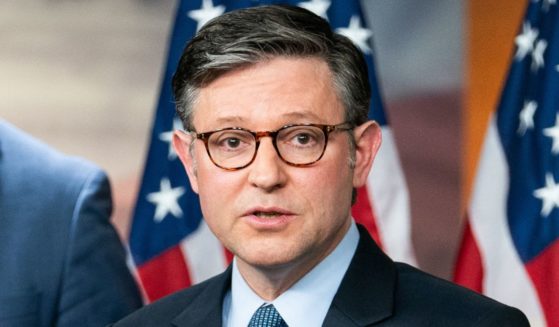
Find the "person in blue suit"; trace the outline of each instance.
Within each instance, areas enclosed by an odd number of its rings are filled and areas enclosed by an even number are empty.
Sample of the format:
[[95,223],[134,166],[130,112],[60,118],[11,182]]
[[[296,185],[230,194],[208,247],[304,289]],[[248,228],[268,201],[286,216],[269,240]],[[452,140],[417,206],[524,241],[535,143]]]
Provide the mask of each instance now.
[[84,160],[61,154],[0,119],[0,327],[49,326],[103,326],[124,316],[142,305],[141,297],[135,282],[126,265],[125,252],[117,234],[109,220],[112,209],[110,186],[106,174],[96,166]]

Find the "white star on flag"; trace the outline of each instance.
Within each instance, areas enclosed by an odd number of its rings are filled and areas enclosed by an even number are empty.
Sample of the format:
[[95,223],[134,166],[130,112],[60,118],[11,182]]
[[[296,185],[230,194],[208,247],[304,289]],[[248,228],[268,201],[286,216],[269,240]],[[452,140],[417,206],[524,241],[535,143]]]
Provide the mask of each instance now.
[[177,158],[177,155],[172,145],[172,139],[174,131],[182,129],[182,123],[179,118],[175,117],[173,121],[173,127],[170,131],[164,132],[159,134],[159,138],[161,141],[168,142],[169,146],[168,156],[168,160],[173,160]]
[[537,198],[543,201],[541,212],[542,217],[548,217],[551,212],[555,207],[559,207],[559,184],[555,183],[553,175],[550,173],[546,173],[546,183],[545,187],[535,190],[533,195]]
[[370,53],[371,50],[367,42],[368,39],[372,36],[372,32],[368,29],[362,27],[360,19],[358,15],[353,15],[350,20],[349,26],[346,28],[339,27],[335,31],[347,37],[355,44],[365,53]]
[[193,19],[197,21],[197,31],[199,31],[203,25],[204,25],[209,21],[214,18],[224,13],[226,9],[224,5],[219,5],[214,7],[212,0],[203,0],[201,9],[189,11],[188,16]]
[[552,148],[551,152],[554,154],[558,154],[559,152],[559,114],[556,114],[556,119],[554,127],[546,128],[542,131],[544,135],[552,138]]
[[536,71],[540,68],[544,66],[544,53],[547,47],[547,42],[544,40],[539,40],[536,44],[535,48],[532,52],[532,65],[531,67],[532,71]]
[[519,120],[520,118],[520,125],[519,123],[518,133],[523,136],[528,129],[532,129],[534,126],[534,122],[533,117],[535,112],[537,108],[537,103],[534,101],[525,101],[524,106],[520,113]]
[[556,69],[559,73],[559,65],[558,66],[557,64]]
[[302,2],[297,5],[300,7],[306,9],[321,17],[325,19],[328,19],[327,15],[327,11],[331,4],[331,0],[311,0],[307,2]]
[[171,184],[169,179],[165,177],[161,179],[160,186],[160,191],[158,192],[149,193],[146,198],[150,202],[156,205],[156,209],[154,217],[154,222],[161,222],[169,213],[178,218],[182,217],[183,213],[178,203],[178,198],[182,196],[185,192],[184,187],[180,187],[172,188]]
[[515,43],[517,46],[517,51],[514,57],[518,60],[522,60],[529,53],[533,50],[534,43],[538,36],[539,32],[537,29],[532,29],[530,22],[523,22],[523,28],[522,33],[515,37]]

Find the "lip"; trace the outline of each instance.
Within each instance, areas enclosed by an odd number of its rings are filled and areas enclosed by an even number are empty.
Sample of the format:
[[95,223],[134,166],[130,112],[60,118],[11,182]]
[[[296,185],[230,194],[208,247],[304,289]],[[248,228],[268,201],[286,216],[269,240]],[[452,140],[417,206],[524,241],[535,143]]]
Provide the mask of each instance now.
[[[289,210],[277,207],[254,207],[246,211],[245,211],[242,217],[247,223],[256,229],[261,230],[274,230],[281,229],[287,226],[291,221],[295,219],[296,214]],[[256,215],[260,212],[269,213],[275,213],[275,216],[260,216]]]

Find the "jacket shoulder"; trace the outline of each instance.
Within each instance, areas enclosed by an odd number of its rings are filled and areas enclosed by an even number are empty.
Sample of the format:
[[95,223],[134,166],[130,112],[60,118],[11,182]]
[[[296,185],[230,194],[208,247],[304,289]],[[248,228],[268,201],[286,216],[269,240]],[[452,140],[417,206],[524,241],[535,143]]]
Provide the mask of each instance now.
[[170,326],[172,321],[193,303],[198,297],[220,278],[222,278],[222,274],[208,280],[162,298],[134,312],[111,326],[117,327],[150,326]]
[[[7,177],[3,182],[9,184],[11,189],[16,188],[27,194],[33,194],[34,190],[43,187],[51,192],[59,190],[68,190],[68,185],[72,183],[77,184],[83,183],[94,175],[101,175],[105,177],[104,172],[96,165],[86,160],[61,153],[43,142],[29,135],[4,121],[0,120],[0,171],[9,172],[2,175]],[[28,177],[22,180],[21,176]],[[40,193],[44,193],[42,188]]]
[[[395,311],[401,313],[405,316],[409,315],[424,320],[425,325],[432,325],[432,317],[437,317],[437,326],[469,326],[473,325],[478,326],[529,326],[527,319],[520,310],[506,305],[480,294],[450,282],[431,275],[404,263],[396,263],[398,279],[395,301]],[[417,321],[418,326],[423,324]]]

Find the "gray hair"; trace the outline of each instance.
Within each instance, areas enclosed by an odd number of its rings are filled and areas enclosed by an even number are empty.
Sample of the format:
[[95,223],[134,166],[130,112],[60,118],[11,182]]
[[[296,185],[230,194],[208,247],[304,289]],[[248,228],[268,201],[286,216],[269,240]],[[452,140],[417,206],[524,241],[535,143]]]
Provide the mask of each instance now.
[[345,108],[345,120],[356,126],[367,121],[371,94],[366,63],[362,53],[358,49],[347,37],[334,33],[326,20],[303,8],[284,5],[272,5],[249,8],[230,12],[215,18],[206,24],[188,44],[184,50],[173,79],[173,88],[177,110],[186,130],[193,131],[192,120],[193,108],[198,96],[199,90],[227,72],[281,56],[287,57],[316,58],[324,60],[328,65],[332,73],[334,87]]

